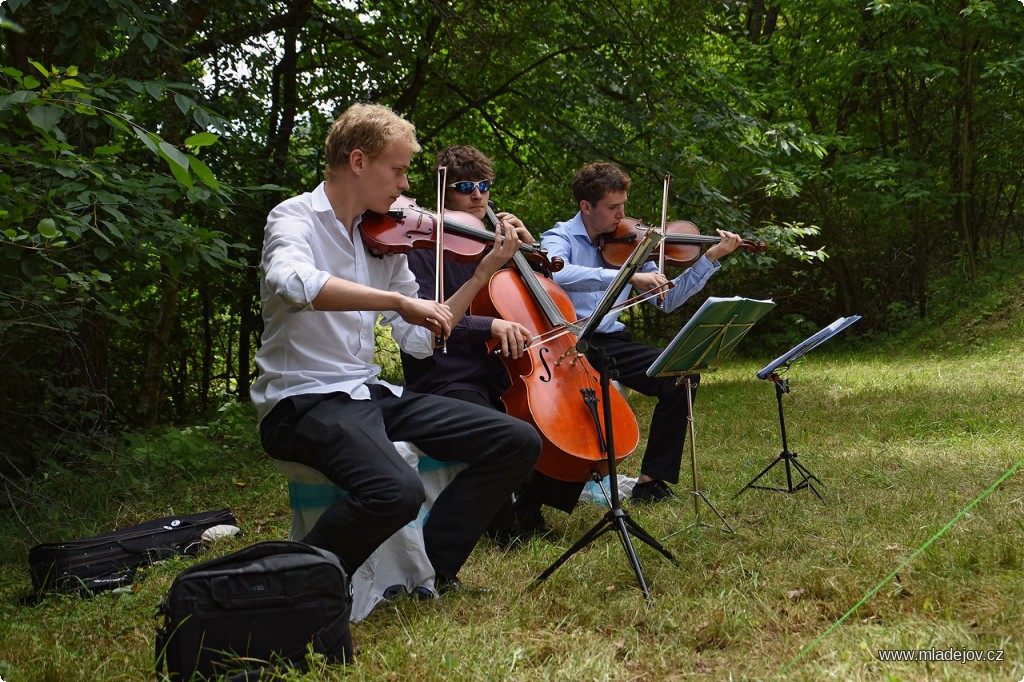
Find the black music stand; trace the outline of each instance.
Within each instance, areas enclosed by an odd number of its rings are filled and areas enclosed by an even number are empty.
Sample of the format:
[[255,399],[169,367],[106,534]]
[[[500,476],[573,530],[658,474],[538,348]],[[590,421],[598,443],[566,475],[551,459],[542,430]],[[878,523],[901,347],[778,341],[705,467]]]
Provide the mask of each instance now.
[[[617,532],[648,605],[653,603],[638,557],[632,543],[630,533],[659,552],[672,563],[678,567],[678,562],[670,552],[634,521],[621,506],[618,485],[611,410],[611,402],[607,398],[612,390],[610,383],[614,371],[611,367],[612,361],[601,348],[595,348],[601,388],[605,432],[604,438],[610,490],[608,510],[599,522],[588,531],[543,572],[536,577],[531,587],[535,587],[545,580],[572,556],[605,533],[611,531]],[[618,296],[643,264],[654,247],[662,238],[658,232],[650,231],[620,270],[578,337],[576,348],[578,353],[585,354],[589,346],[589,340],[606,314],[611,310]],[[596,469],[591,476],[600,483],[602,476]]]
[[701,500],[719,517],[728,532],[734,532],[724,517],[714,506],[698,485],[691,376],[696,373],[715,370],[756,322],[775,306],[775,302],[738,297],[726,298],[711,297],[706,300],[646,372],[648,376],[676,376],[686,383],[693,500],[695,517],[693,523],[669,536],[696,526],[705,525],[700,518]]
[[[776,459],[766,467],[733,497],[737,497],[750,488],[792,493],[808,487],[823,503],[824,499],[814,484],[825,485],[797,459],[797,453],[789,451],[783,410],[782,395],[790,391],[788,379],[782,378],[776,370],[783,366],[787,372],[792,363],[814,348],[831,338],[861,318],[858,314],[850,317],[841,317],[830,325],[820,330],[757,372],[756,376],[761,380],[770,379],[774,383],[777,403],[783,449]],[[779,463],[784,463],[786,478],[786,488],[761,485],[756,483]],[[800,475],[801,480],[794,486],[793,469]]]

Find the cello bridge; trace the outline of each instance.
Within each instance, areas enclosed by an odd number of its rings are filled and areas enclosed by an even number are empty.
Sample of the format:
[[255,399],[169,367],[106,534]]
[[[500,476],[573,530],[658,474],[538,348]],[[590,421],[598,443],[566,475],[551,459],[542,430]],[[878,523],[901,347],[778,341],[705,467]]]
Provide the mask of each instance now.
[[575,349],[574,345],[570,345],[557,359],[554,364],[558,367],[566,358],[571,356],[570,361],[570,366],[575,366],[577,358],[579,357],[579,353]]

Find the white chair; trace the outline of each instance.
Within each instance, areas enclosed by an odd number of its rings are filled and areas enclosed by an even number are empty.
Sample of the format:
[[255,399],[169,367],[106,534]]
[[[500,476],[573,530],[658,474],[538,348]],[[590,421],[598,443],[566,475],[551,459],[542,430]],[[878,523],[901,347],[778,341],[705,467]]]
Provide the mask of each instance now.
[[[426,499],[417,517],[383,543],[352,576],[354,597],[351,621],[357,622],[366,618],[378,604],[385,600],[384,591],[393,586],[402,586],[410,595],[418,589],[433,591],[434,574],[425,552],[422,529],[434,500],[465,465],[441,462],[428,457],[412,444],[396,441],[395,446],[408,464],[418,469],[426,494]],[[313,526],[324,511],[347,492],[334,484],[320,472],[304,465],[277,460],[278,470],[288,479],[289,499],[292,516],[289,540],[301,540]]]

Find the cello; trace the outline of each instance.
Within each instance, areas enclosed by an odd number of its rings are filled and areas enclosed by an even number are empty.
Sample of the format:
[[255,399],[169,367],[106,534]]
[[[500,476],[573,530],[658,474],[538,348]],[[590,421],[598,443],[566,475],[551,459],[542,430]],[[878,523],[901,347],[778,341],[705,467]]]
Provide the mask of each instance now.
[[[548,279],[538,277],[520,251],[512,259],[514,268],[499,270],[471,304],[471,313],[513,320],[529,328],[534,337],[549,335],[545,342],[531,344],[519,359],[501,356],[513,385],[500,397],[507,413],[534,425],[542,439],[543,446],[536,470],[554,479],[571,482],[585,482],[596,475],[607,476],[608,466],[603,409],[599,409],[600,379],[598,372],[576,348],[576,336],[569,330],[576,329],[575,307],[563,290]],[[639,428],[632,410],[621,394],[614,390],[602,397],[610,402],[615,441],[615,462],[619,461],[635,449],[639,441]],[[498,225],[498,220],[489,207],[487,216]],[[492,339],[487,346],[493,351],[498,342]],[[561,328],[568,333],[550,334]]]

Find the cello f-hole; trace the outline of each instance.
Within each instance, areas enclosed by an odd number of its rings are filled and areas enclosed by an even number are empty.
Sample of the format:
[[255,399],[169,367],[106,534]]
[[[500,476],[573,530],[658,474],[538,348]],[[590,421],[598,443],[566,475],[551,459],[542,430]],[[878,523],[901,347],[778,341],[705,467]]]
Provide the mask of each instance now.
[[540,360],[545,372],[545,376],[540,376],[539,380],[546,383],[551,381],[552,375],[552,371],[545,358],[545,354],[552,351],[548,348],[541,348],[539,352]]

